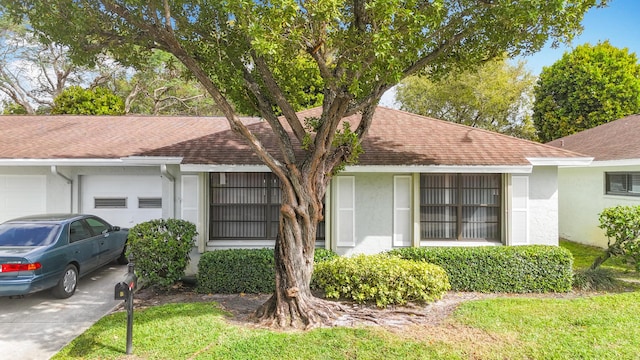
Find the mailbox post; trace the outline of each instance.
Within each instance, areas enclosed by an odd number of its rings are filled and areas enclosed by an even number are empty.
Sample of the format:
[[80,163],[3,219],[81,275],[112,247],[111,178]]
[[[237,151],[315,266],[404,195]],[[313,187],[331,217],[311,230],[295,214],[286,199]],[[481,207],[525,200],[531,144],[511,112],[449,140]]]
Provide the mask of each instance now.
[[124,281],[120,282],[115,285],[115,292],[114,296],[116,300],[124,300],[127,312],[127,326],[126,349],[126,354],[129,355],[132,353],[132,342],[133,320],[133,297],[137,284],[137,277],[134,272],[134,264],[131,260],[128,265],[128,271],[125,276]]

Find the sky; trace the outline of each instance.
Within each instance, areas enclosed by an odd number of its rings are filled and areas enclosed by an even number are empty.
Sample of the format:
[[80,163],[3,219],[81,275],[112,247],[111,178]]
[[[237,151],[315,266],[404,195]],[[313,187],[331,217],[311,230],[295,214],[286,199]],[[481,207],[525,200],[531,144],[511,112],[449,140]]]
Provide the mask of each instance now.
[[[611,0],[608,6],[604,8],[592,8],[586,13],[582,22],[584,29],[581,35],[575,38],[570,45],[562,44],[557,48],[551,48],[550,43],[538,52],[529,56],[517,58],[525,61],[527,67],[535,76],[539,75],[543,67],[551,65],[561,58],[565,52],[569,52],[577,46],[587,43],[594,45],[607,39],[614,46],[620,48],[628,48],[630,52],[634,52],[640,59],[640,0]],[[391,107],[398,107],[394,100],[395,95],[393,89],[384,94],[380,105]]]

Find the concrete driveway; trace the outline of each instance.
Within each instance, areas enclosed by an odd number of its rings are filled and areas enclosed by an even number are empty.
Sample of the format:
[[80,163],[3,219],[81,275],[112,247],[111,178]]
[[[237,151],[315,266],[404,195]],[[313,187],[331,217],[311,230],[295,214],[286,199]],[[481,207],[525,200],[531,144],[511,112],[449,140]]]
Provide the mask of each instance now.
[[[0,297],[0,360],[16,359],[27,360],[32,359],[37,360],[48,359],[54,355],[62,348],[122,302],[114,300],[114,285],[123,279],[127,271],[127,266],[112,263],[80,279],[75,294],[67,299],[56,299],[47,291],[36,293],[23,298],[13,299],[6,297]],[[122,343],[123,352],[126,344]],[[125,322],[122,327],[127,327]]]

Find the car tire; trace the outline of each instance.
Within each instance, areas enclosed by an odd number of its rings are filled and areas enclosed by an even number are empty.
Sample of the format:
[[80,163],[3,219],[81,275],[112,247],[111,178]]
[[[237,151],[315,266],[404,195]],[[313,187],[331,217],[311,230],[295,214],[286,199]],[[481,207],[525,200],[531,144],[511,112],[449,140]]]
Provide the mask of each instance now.
[[127,256],[126,255],[126,247],[125,247],[122,252],[120,256],[116,259],[116,262],[121,265],[127,265],[129,262],[129,260]]
[[52,294],[57,298],[63,299],[71,297],[75,292],[77,286],[78,280],[78,271],[75,265],[69,264],[65,269],[62,276],[56,285],[52,290]]

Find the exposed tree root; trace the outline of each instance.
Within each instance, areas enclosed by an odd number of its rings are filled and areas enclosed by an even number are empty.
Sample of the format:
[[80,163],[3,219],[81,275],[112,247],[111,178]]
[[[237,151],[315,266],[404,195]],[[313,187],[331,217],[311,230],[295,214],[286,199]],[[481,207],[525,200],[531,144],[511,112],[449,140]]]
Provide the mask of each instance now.
[[339,303],[325,300],[311,296],[299,296],[287,299],[278,303],[276,295],[274,295],[258,308],[250,318],[262,326],[271,328],[290,329],[302,329],[306,330],[318,327],[324,327],[333,326],[334,321],[345,311],[344,307]]

